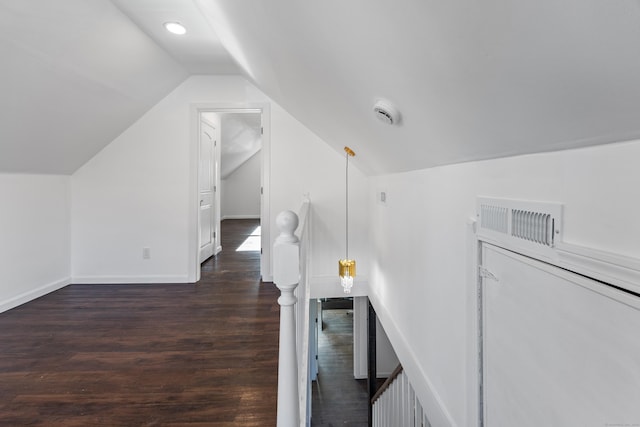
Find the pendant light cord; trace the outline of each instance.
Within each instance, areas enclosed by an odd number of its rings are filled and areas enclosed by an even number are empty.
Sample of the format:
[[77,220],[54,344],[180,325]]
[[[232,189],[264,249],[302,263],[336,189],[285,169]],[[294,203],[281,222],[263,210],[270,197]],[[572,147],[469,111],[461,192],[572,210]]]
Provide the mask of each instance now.
[[345,212],[346,222],[345,220],[346,228],[346,232],[345,236],[346,242],[346,259],[349,259],[348,253],[349,255],[349,182],[348,178],[349,154],[347,151],[346,156],[345,185]]

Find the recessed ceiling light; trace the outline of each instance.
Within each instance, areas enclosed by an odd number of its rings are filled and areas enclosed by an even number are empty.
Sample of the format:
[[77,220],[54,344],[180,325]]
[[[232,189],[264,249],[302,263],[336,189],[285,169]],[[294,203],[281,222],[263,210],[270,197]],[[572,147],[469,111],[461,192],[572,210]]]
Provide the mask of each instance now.
[[165,26],[166,30],[173,34],[179,35],[183,35],[186,33],[186,29],[183,25],[178,22],[168,22],[164,23],[164,28]]

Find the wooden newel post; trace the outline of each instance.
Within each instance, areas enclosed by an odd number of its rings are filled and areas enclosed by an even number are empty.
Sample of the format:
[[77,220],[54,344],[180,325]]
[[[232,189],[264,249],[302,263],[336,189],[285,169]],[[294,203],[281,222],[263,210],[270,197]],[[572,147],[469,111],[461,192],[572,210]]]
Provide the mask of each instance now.
[[298,225],[298,217],[293,211],[283,211],[276,217],[276,224],[280,232],[274,243],[273,257],[274,267],[273,274],[274,282],[281,292],[278,302],[281,306],[280,313],[280,327],[278,377],[277,427],[299,427],[298,365],[296,351],[296,330],[294,306],[297,300],[294,293],[300,279],[299,252],[299,240],[294,233]]

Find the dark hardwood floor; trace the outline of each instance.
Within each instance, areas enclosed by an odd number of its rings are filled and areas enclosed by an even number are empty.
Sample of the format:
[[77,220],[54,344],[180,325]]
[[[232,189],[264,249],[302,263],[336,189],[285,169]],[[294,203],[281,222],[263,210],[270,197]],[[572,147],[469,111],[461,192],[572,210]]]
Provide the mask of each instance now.
[[319,371],[318,380],[312,384],[312,419],[311,426],[316,427],[327,427],[350,426],[366,427],[368,423],[368,389],[366,380],[357,380],[353,378],[353,314],[345,309],[330,309],[323,312],[323,318],[324,328],[318,337],[318,353]]
[[72,285],[0,315],[0,426],[48,426],[274,426],[276,418],[277,364],[279,318],[278,292],[273,284],[261,284],[259,277],[259,252],[234,252],[236,248],[259,223],[251,220],[223,221],[222,236],[223,252],[203,265],[201,281],[196,285]]

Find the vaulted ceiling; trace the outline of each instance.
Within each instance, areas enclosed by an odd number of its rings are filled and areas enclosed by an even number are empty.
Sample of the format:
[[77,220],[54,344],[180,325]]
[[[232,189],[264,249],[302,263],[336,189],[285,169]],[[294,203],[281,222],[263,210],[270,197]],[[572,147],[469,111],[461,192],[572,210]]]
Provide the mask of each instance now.
[[[419,169],[443,164],[634,139],[640,136],[640,4],[639,0],[608,1],[582,0],[521,2],[453,0],[341,1],[304,2],[293,0],[249,1],[227,0],[0,0],[0,165],[0,171],[55,173],[72,173],[190,74],[241,73],[339,152],[345,144],[357,151],[356,166],[373,174]],[[389,126],[374,118],[373,103],[381,97],[393,102],[402,115],[398,125]],[[162,24],[170,19],[184,23],[190,32],[178,39],[165,33]]]
[[[640,137],[640,4],[637,0],[605,1],[598,0],[536,1],[406,0],[386,1],[352,0],[246,2],[230,0],[198,0],[221,39],[256,84],[336,149],[349,144],[358,154],[355,161],[365,170],[375,173],[409,170],[457,162],[618,141]],[[387,126],[375,120],[371,107],[379,96],[393,101],[403,116],[400,126]]]
[[0,172],[71,173],[117,136],[154,104],[188,76],[188,72],[147,36],[109,1],[64,0],[55,2],[43,0],[24,1],[2,0],[0,4],[0,55],[2,62],[0,69]]

